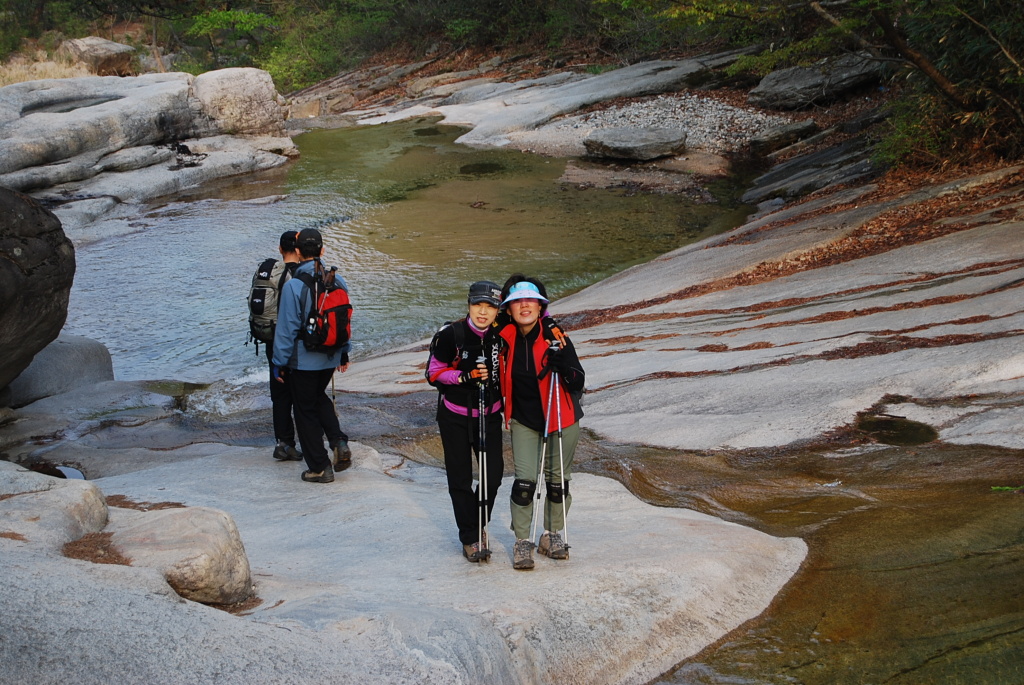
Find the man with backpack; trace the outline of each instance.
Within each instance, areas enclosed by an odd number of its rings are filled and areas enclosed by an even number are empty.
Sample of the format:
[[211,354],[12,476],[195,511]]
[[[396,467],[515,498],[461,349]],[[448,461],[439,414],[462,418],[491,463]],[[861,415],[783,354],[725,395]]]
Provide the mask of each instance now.
[[272,416],[276,444],[272,458],[281,461],[297,461],[303,458],[295,446],[295,431],[292,415],[292,399],[287,384],[276,381],[273,371],[273,340],[277,322],[279,293],[282,287],[293,275],[300,262],[300,256],[296,246],[297,230],[284,231],[279,240],[280,260],[272,258],[264,260],[258,267],[253,277],[249,297],[250,317],[250,335],[257,345],[264,343],[270,376],[269,386],[272,405]]
[[[335,408],[325,391],[336,370],[346,372],[349,364],[348,319],[351,309],[347,297],[347,285],[335,269],[327,270],[320,260],[323,250],[323,236],[315,229],[304,229],[297,235],[296,244],[301,260],[292,277],[281,289],[278,307],[278,321],[273,342],[272,373],[277,382],[286,384],[293,400],[296,428],[307,468],[300,476],[304,482],[333,483],[335,470],[343,470],[351,465],[351,452],[348,446],[348,436],[341,430]],[[335,308],[325,305],[336,298],[345,302],[339,314],[332,313]],[[321,335],[326,321],[331,321],[331,336]],[[323,442],[325,434],[334,457],[329,456]]]

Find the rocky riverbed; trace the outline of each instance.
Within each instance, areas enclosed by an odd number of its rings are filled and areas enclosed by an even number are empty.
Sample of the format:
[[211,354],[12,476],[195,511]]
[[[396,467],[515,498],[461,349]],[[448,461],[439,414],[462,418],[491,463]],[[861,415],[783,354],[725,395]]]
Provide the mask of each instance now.
[[[798,202],[781,185],[776,203],[739,228],[639,266],[555,303],[589,370],[582,469],[623,480],[647,505],[604,477],[579,476],[573,560],[526,575],[513,573],[500,553],[490,567],[473,567],[442,545],[449,516],[436,463],[438,453],[429,414],[433,397],[422,380],[423,344],[358,362],[338,382],[346,391],[341,402],[357,437],[357,465],[330,488],[312,492],[286,464],[272,464],[259,444],[268,413],[240,396],[230,417],[207,412],[220,389],[110,382],[36,402],[6,415],[3,449],[9,457],[80,464],[103,494],[127,501],[221,507],[237,521],[261,603],[240,619],[178,598],[150,567],[104,567],[59,556],[61,542],[81,534],[87,516],[47,519],[46,535],[22,506],[29,491],[51,490],[10,465],[4,468],[2,560],[11,588],[4,596],[4,663],[20,679],[63,676],[69,658],[80,682],[107,682],[128,671],[150,681],[175,673],[175,682],[330,681],[359,677],[374,682],[644,682],[683,661],[678,683],[739,676],[770,683],[788,672],[805,682],[864,682],[863,673],[897,682],[934,681],[975,663],[987,649],[993,682],[1012,682],[1022,607],[1010,584],[999,582],[995,601],[969,615],[925,610],[969,624],[963,629],[917,631],[932,639],[906,648],[907,630],[888,640],[865,639],[850,626],[891,623],[905,606],[872,585],[870,608],[858,594],[866,574],[828,574],[829,569],[959,568],[941,586],[975,585],[974,558],[992,559],[987,568],[1018,568],[1012,499],[981,505],[1020,470],[1023,361],[1013,344],[1024,328],[1014,294],[1024,278],[1020,261],[1021,171],[1011,167],[955,179],[830,187]],[[466,142],[525,146],[539,126],[573,127],[550,114],[592,99],[568,78],[563,92],[552,82],[501,96],[509,115],[500,121],[489,98],[351,115],[369,121],[431,113],[473,125]],[[928,489],[930,469],[944,473],[946,499],[970,487],[972,506],[928,518],[926,500],[911,529],[933,545],[900,545],[907,500],[888,496],[907,482],[909,491]],[[869,421],[897,417],[928,437],[913,453],[879,449]],[[693,64],[638,70],[621,80],[651,88],[694,71]],[[886,658],[865,664],[841,646],[850,638],[856,652],[887,646]],[[796,535],[813,541],[802,575],[768,606],[805,557]],[[1002,446],[986,459],[947,446]],[[54,602],[49,581],[59,572],[65,593]],[[687,506],[730,519],[732,523],[663,505]],[[590,91],[623,94],[605,80]],[[965,519],[978,535],[957,534]],[[928,585],[929,573],[903,578]],[[941,601],[957,599],[933,583]],[[841,526],[846,544],[828,534]]]

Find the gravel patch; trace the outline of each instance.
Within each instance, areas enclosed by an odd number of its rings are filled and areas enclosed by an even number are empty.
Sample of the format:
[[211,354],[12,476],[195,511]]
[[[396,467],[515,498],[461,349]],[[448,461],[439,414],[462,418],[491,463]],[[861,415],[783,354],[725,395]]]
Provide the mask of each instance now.
[[597,129],[617,127],[662,128],[679,128],[687,130],[687,147],[719,154],[729,153],[739,149],[752,138],[771,128],[789,123],[790,118],[769,115],[756,110],[739,108],[711,98],[702,97],[687,93],[672,93],[563,119],[548,125],[549,130],[582,130],[586,132]]

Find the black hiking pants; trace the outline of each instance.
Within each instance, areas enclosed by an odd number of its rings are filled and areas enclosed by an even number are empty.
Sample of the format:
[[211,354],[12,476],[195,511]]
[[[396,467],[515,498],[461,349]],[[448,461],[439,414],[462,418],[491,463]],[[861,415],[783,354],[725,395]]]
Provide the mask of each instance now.
[[289,384],[279,382],[274,378],[272,361],[273,353],[272,343],[266,343],[265,347],[268,363],[268,372],[270,376],[269,385],[272,404],[272,414],[275,440],[295,447],[295,432],[292,414],[293,406]]
[[332,446],[342,441],[347,442],[348,436],[341,431],[333,402],[325,391],[333,376],[335,368],[319,370],[303,370],[287,369],[286,382],[291,393],[295,416],[295,425],[304,459],[311,472],[320,473],[330,466],[332,461],[324,444],[324,436]]
[[[478,492],[473,486],[473,472],[474,450],[479,450],[479,422],[477,418],[456,414],[441,404],[438,409],[437,418],[444,454],[448,486],[461,543],[465,545],[478,542],[479,526],[479,511]],[[501,424],[502,418],[500,413],[487,415],[485,421],[487,451],[485,461],[487,478],[486,515],[489,522],[496,494],[500,486],[504,468]]]

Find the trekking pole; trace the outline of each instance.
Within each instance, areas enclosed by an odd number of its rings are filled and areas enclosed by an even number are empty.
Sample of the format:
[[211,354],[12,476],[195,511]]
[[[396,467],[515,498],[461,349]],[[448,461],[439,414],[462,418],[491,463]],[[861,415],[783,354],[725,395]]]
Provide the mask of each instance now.
[[548,401],[545,413],[545,424],[544,433],[541,445],[541,454],[538,467],[538,474],[536,480],[536,492],[533,515],[531,523],[531,543],[536,539],[536,531],[538,519],[543,516],[543,509],[541,505],[541,501],[546,489],[541,487],[541,481],[544,476],[544,470],[548,439],[550,432],[551,408],[554,386],[552,385],[549,389]]
[[[477,561],[485,561],[490,557],[489,543],[485,543],[487,528],[488,482],[485,414],[486,406],[486,385],[482,380],[478,385],[478,404],[479,440],[477,452],[479,477],[478,488],[478,538],[479,548],[476,554]],[[486,364],[485,358],[481,355],[477,360],[477,364]]]
[[333,372],[331,378],[331,390],[332,404],[336,418],[340,419],[336,403],[335,372]]
[[560,399],[561,399],[560,377],[557,371],[552,371],[552,383],[555,388],[555,400],[557,411],[557,426],[559,461],[561,481],[561,492],[563,520],[563,542],[566,549],[569,549],[567,530],[567,482],[565,476],[563,449],[563,437]]

